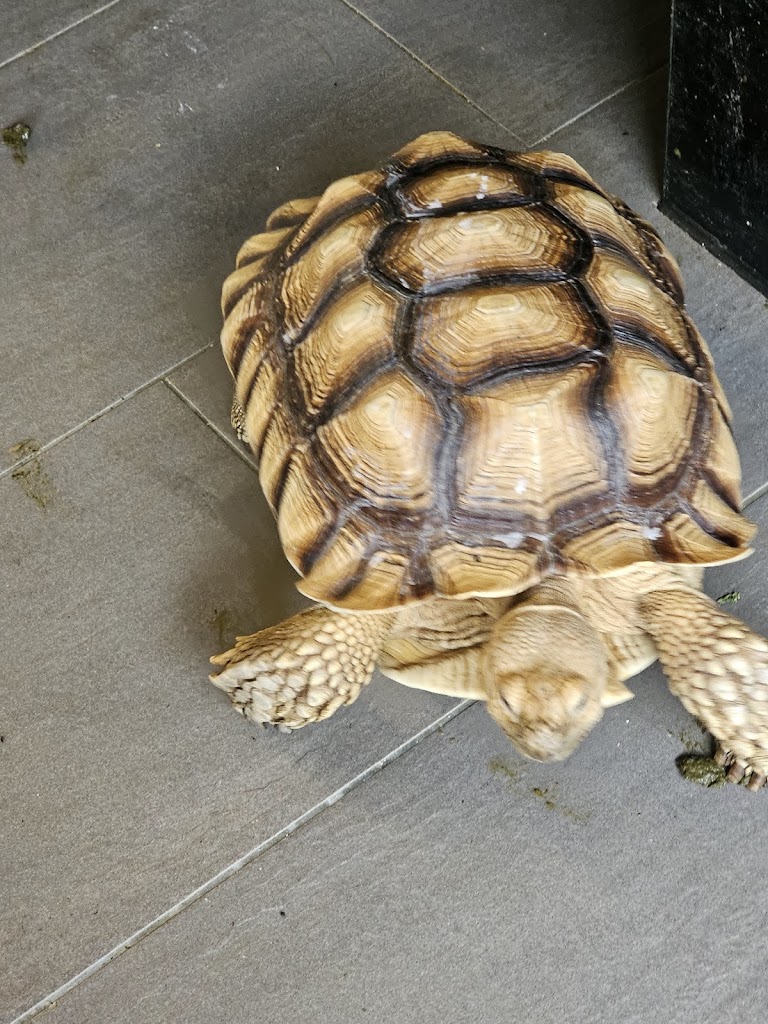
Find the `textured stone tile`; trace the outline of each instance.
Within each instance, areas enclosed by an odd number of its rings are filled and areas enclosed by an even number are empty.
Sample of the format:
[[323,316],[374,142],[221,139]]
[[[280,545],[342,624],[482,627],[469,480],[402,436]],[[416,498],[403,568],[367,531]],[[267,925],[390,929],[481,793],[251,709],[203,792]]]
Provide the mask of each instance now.
[[[2,35],[0,35],[0,65],[18,54],[87,17],[104,5],[96,0],[90,3],[77,0],[33,0],[33,2],[17,3],[8,2],[2,6]],[[5,108],[3,114],[7,117],[9,113],[16,118],[25,114],[23,110],[14,115]]]
[[315,192],[334,177],[372,165],[418,132],[444,126],[502,141],[503,133],[338,0],[285,0],[278,16],[269,0],[226,0],[213,10],[200,0],[182,6],[161,0],[152,6],[122,3],[0,71],[3,109],[28,120],[34,130],[27,164],[18,167],[5,151],[0,217],[0,306],[13,330],[3,340],[3,380],[12,399],[0,405],[0,459],[9,460],[7,449],[26,437],[48,442],[215,338],[219,328],[218,291],[239,243],[284,198]]
[[[734,786],[709,791],[682,780],[673,761],[686,745],[702,743],[701,733],[652,668],[636,681],[634,701],[611,710],[576,755],[560,765],[541,766],[519,759],[479,705],[466,712],[308,825],[64,998],[49,1017],[58,1024],[94,1019],[129,1024],[139,1011],[146,1024],[275,1021],[388,1024],[417,1018],[425,1024],[530,1021],[540,1024],[645,1024],[652,1020],[686,1024],[694,1018],[724,1024],[761,1024],[768,995],[765,978],[756,967],[768,953],[764,921],[763,855],[768,841],[767,792],[753,794]],[[742,589],[745,619],[767,632],[768,500],[752,508],[765,529],[756,559],[716,572],[709,589],[735,583]]]
[[0,480],[0,635],[5,639],[0,687],[0,771],[4,835],[0,844],[2,983],[0,987],[0,1021],[34,1003],[208,878],[302,813],[455,703],[377,679],[353,706],[319,727],[288,736],[252,727],[232,711],[227,698],[208,683],[208,656],[229,645],[235,633],[252,632],[299,609],[300,601],[254,473],[161,382],[54,448],[25,476]]
[[428,4],[399,0],[353,0],[353,4],[530,144],[632,80],[657,69],[667,58],[669,42],[669,3],[663,0],[644,3],[622,0],[608,4],[595,0],[542,0],[536,3],[515,0],[502,4],[489,0],[436,0]]

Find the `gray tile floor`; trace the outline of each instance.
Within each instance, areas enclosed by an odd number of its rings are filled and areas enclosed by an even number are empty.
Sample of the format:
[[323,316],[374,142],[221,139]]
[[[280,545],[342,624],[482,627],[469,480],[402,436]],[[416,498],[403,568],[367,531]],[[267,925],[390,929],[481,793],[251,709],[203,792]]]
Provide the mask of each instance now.
[[[376,680],[355,705],[319,727],[288,737],[260,732],[237,717],[206,679],[207,657],[238,633],[269,624],[301,607],[253,470],[228,428],[229,380],[217,348],[219,287],[239,245],[284,198],[315,193],[334,177],[373,165],[419,131],[441,127],[512,148],[538,142],[569,152],[660,229],[683,266],[692,314],[709,340],[733,406],[751,515],[763,528],[753,560],[712,571],[709,591],[741,590],[740,614],[755,628],[768,632],[768,483],[766,301],[657,212],[664,113],[667,4],[431,0],[237,0],[106,4],[36,0],[4,13],[0,58],[0,117],[34,125],[26,166],[0,151],[0,307],[3,311],[0,485],[3,676],[0,682],[0,1019],[109,1022],[437,1021],[757,1024],[765,1020],[767,794],[698,790],[677,777],[674,756],[701,736],[653,668],[637,680],[637,699],[612,711],[582,749],[563,766],[538,766],[518,758],[482,710]],[[32,437],[41,453],[15,463],[14,446]]]

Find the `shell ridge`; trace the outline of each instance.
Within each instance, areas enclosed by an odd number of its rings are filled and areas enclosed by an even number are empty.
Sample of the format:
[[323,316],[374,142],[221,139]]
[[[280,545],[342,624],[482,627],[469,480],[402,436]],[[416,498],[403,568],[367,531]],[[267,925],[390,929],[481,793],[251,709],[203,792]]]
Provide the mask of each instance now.
[[[524,586],[545,572],[614,571],[645,557],[677,562],[725,560],[745,551],[746,520],[740,518],[739,479],[729,410],[705,343],[684,309],[679,271],[652,226],[600,188],[572,158],[554,153],[519,153],[468,142],[443,131],[417,139],[376,170],[348,178],[304,215],[285,214],[286,237],[264,256],[267,242],[249,244],[227,297],[227,351],[285,549],[307,583],[305,594],[340,607],[376,610],[443,593],[454,597]],[[483,400],[510,404],[506,411],[493,411]],[[258,260],[249,282],[243,269]]]
[[[284,270],[296,263],[309,248],[321,240],[336,227],[353,215],[375,207],[380,202],[377,194],[371,192],[368,196],[356,197],[337,207],[332,214],[328,214],[324,220],[294,248],[288,251],[288,247],[284,247],[282,253],[282,266]],[[302,226],[303,222],[297,226],[297,231]]]
[[617,214],[634,227],[643,244],[646,258],[656,271],[655,281],[680,307],[685,305],[685,297],[683,283],[678,273],[673,271],[664,244],[652,225],[639,216],[619,198],[612,196],[607,196],[616,210]]

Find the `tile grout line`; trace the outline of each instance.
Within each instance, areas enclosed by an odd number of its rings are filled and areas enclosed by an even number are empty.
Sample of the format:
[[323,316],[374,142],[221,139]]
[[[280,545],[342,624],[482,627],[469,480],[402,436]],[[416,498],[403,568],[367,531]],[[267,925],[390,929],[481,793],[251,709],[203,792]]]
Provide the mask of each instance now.
[[236,441],[230,437],[218,426],[176,385],[165,375],[162,379],[164,384],[208,427],[253,471],[258,473],[258,466],[249,456],[246,450],[244,450],[239,441]]
[[0,70],[14,62],[24,57],[75,28],[94,17],[106,11],[122,1],[120,0],[109,0],[111,1],[94,10],[72,23],[54,32],[48,36],[1,62],[0,63]]
[[83,970],[13,1020],[8,1024],[23,1024],[54,1005],[61,998],[203,897],[320,814],[324,810],[332,806],[413,748],[421,741],[458,716],[476,702],[472,700],[464,700],[359,773],[332,793],[203,883],[165,911],[100,957]]
[[555,135],[578,121],[633,86],[641,83],[659,72],[669,64],[666,60],[654,69],[627,82],[547,133],[529,145],[522,136],[488,112],[478,103],[377,22],[357,7],[349,0],[339,0],[342,4],[363,20],[406,54],[424,69],[489,120],[510,135],[526,150],[534,149]]
[[602,98],[569,119],[562,124],[543,135],[533,143],[530,148],[534,149],[550,139],[557,134],[572,125],[632,87],[645,81],[666,67],[666,61],[654,69],[628,82]]
[[758,487],[747,496],[743,501],[742,506],[744,509],[751,504],[761,498],[768,493],[768,481],[762,485]]
[[0,470],[0,480],[16,471],[28,463],[38,458],[60,443],[68,439],[81,430],[99,419],[146,389],[164,379],[167,374],[174,372],[210,348],[213,343],[209,343],[185,357],[171,366],[164,369],[149,379],[118,398],[86,419],[45,444],[35,451]]
[[525,141],[516,132],[500,121],[482,107],[468,95],[446,78],[426,61],[418,55],[374,20],[357,7],[349,0],[340,0],[340,2],[407,55],[424,69],[486,118],[507,133],[523,147],[527,148]]

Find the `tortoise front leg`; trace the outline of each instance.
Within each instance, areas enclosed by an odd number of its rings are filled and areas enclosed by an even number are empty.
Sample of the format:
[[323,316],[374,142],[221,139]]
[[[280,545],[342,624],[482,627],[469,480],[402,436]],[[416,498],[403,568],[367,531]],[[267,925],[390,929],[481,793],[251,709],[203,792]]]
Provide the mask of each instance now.
[[768,642],[703,595],[686,587],[676,586],[648,593],[640,602],[643,624],[654,640],[672,692],[678,696],[688,711],[702,721],[714,736],[719,746],[718,760],[729,766],[728,779],[737,782],[747,775],[749,789],[759,789],[765,784],[768,773]]
[[287,732],[328,717],[342,705],[352,703],[371,678],[381,646],[394,621],[393,614],[344,614],[322,607],[316,607],[253,635],[237,638],[234,648],[209,660],[221,670],[210,676],[211,682],[226,692],[240,713],[260,723],[270,723]]

